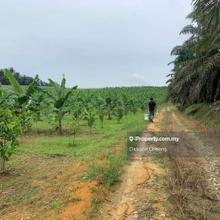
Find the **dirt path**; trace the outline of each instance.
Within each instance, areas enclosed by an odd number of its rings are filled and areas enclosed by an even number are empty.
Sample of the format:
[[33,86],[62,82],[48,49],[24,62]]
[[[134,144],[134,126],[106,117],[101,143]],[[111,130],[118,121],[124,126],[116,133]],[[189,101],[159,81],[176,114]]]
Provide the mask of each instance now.
[[[122,177],[122,181],[120,186],[117,190],[112,196],[111,201],[104,205],[101,211],[100,219],[118,220],[143,219],[151,219],[152,215],[155,219],[169,219],[166,213],[165,208],[165,204],[168,198],[166,192],[163,187],[163,178],[166,174],[166,171],[160,162],[155,161],[150,157],[145,157],[144,153],[134,153],[129,164],[125,167],[125,171]],[[160,131],[160,122],[164,116],[164,112],[161,112],[156,118],[154,123],[149,125],[146,134],[146,136],[148,131],[155,132]]]
[[[100,212],[99,219],[115,220],[150,219],[148,220],[174,219],[169,210],[175,210],[175,208],[170,200],[170,193],[168,190],[168,180],[171,172],[169,164],[170,162],[168,157],[162,157],[148,156],[143,152],[135,152],[131,158],[130,162],[125,168],[119,188],[111,195],[111,199],[102,208]],[[202,166],[204,167],[207,183],[207,189],[209,188],[214,196],[210,198],[218,202],[220,189],[220,177],[219,172],[220,162],[219,157],[213,158],[208,157],[203,151],[206,150],[205,145],[197,133],[207,131],[207,128],[180,113],[174,111],[170,108],[166,108],[159,113],[155,119],[154,123],[150,124],[144,133],[145,137],[153,133],[163,132],[168,135],[175,132],[175,134],[184,134],[186,139],[185,145],[189,147],[188,141],[190,142],[190,146],[203,153],[204,153],[204,156],[196,158],[190,158],[191,163],[194,160]],[[147,147],[142,144],[139,144],[138,148]],[[215,143],[220,143],[218,138]]]

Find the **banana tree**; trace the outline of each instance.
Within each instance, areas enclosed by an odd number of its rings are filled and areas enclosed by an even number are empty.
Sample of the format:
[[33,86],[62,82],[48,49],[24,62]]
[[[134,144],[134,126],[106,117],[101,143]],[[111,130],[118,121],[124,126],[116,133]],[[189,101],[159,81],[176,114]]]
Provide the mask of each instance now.
[[0,84],[0,105],[1,107],[5,100],[4,97],[4,92]]
[[68,101],[68,100],[73,93],[73,91],[77,89],[77,86],[72,87],[71,89],[67,89],[66,86],[66,80],[64,76],[60,84],[57,83],[51,79],[49,79],[49,83],[51,87],[49,90],[43,90],[43,91],[51,100],[52,104],[54,108],[54,111],[56,115],[56,118],[58,122],[58,126],[57,126],[59,134],[62,134],[62,122],[64,117],[67,112],[69,112],[69,106],[67,105]]
[[31,97],[39,87],[38,88],[39,83],[39,79],[37,74],[35,78],[32,82],[27,88],[22,88],[22,87],[15,78],[12,72],[8,69],[4,69],[3,71],[5,76],[9,81],[12,87],[12,91],[11,96],[13,96],[14,100],[14,106],[16,110],[22,111],[27,108],[29,102]]
[[34,93],[33,96],[32,96],[30,101],[28,107],[33,113],[34,111],[34,116],[35,116],[34,118],[36,122],[41,120],[41,113],[43,109],[47,106],[47,102],[45,100],[45,94],[41,92],[36,92],[38,93]]
[[119,100],[117,104],[116,105],[116,106],[114,110],[114,114],[116,117],[119,124],[124,115],[124,110],[123,103]]
[[92,133],[92,129],[95,124],[96,118],[96,114],[92,106],[88,106],[90,107],[87,107],[87,109],[85,109],[84,115],[84,119],[86,120],[88,125],[90,129],[90,134]]
[[106,113],[105,104],[105,100],[100,97],[99,97],[97,101],[96,106],[98,116],[101,123],[101,128],[105,127],[104,126],[104,120]]
[[19,116],[23,132],[27,132],[31,126],[32,125],[31,118],[32,120],[31,112],[29,108],[31,98],[36,91],[41,89],[38,87],[39,83],[39,79],[37,75],[34,80],[30,83],[30,85],[24,88],[21,86],[15,78],[13,74],[10,70],[4,68],[3,72],[5,76],[9,81],[13,90],[9,92],[10,99],[5,98],[6,101],[7,99],[8,104],[8,108],[12,108],[14,113],[18,116]]
[[113,100],[111,97],[107,97],[105,100],[105,104],[107,115],[107,119],[110,120],[112,119],[112,112],[114,107]]

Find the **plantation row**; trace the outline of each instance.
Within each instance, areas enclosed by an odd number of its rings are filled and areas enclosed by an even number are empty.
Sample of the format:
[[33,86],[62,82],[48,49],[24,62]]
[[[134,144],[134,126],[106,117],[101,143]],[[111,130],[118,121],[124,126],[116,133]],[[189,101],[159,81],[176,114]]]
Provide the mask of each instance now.
[[65,88],[66,81],[64,77],[60,85],[49,78],[50,87],[44,89],[38,86],[38,77],[28,86],[24,88],[20,86],[13,75],[9,70],[5,69],[4,72],[5,77],[11,82],[11,89],[0,88],[0,145],[1,167],[1,171],[4,171],[5,167],[5,163],[14,152],[17,145],[18,145],[17,138],[19,135],[30,132],[31,128],[35,122],[47,120],[50,123],[54,124],[54,132],[58,132],[61,136],[63,132],[63,121],[65,117],[68,118],[68,123],[71,128],[71,132],[74,138],[78,131],[80,126],[80,121],[85,120],[91,132],[92,128],[95,127],[96,121],[99,119],[103,128],[105,121],[115,119],[119,124],[123,117],[129,113],[133,113],[134,114],[139,111],[146,111],[149,98],[153,95],[158,102],[163,102],[167,88],[160,88],[156,90],[152,87],[115,88],[95,89],[77,89],[77,86],[70,88]]

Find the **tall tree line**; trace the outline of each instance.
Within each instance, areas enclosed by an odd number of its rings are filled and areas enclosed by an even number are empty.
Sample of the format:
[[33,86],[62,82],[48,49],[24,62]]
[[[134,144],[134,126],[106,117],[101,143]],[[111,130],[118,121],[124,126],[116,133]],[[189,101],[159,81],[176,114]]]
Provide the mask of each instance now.
[[186,106],[193,103],[204,102],[209,103],[220,100],[220,0],[192,0],[193,11],[186,17],[190,20],[190,24],[186,26],[182,29],[181,34],[189,34],[189,38],[181,45],[176,46],[172,51],[171,54],[175,56],[175,60],[171,62],[174,66],[172,73],[167,76],[171,77],[168,81],[169,85],[169,94],[170,98],[174,103],[178,103],[182,106]]
[[[9,69],[14,76],[16,80],[17,80],[20,85],[30,85],[34,80],[35,79],[29,76],[23,75],[18,72],[17,72],[12,68],[11,68]],[[6,76],[5,78],[4,71],[2,68],[0,71],[0,84],[5,85],[10,85],[10,83]],[[42,80],[38,80],[40,81],[38,82],[40,86],[49,86],[49,84],[45,82],[42,81]]]

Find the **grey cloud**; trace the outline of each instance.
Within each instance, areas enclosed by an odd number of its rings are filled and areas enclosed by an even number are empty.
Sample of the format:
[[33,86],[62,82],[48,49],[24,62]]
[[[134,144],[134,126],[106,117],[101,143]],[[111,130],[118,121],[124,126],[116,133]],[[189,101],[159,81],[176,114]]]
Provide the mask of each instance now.
[[13,66],[18,71],[31,75],[38,73],[42,79],[46,80],[49,76],[58,81],[65,72],[69,86],[77,84],[81,87],[91,87],[120,86],[133,85],[129,78],[135,73],[144,77],[146,85],[164,85],[166,80],[166,75],[171,69],[166,65],[172,59],[169,54],[173,46],[182,42],[185,37],[178,35],[181,29],[188,22],[184,19],[191,9],[190,0],[163,0],[159,1],[141,0],[66,0],[40,0],[36,1],[24,0],[9,0],[0,2],[1,12],[0,27],[1,25],[0,46],[0,68]]

